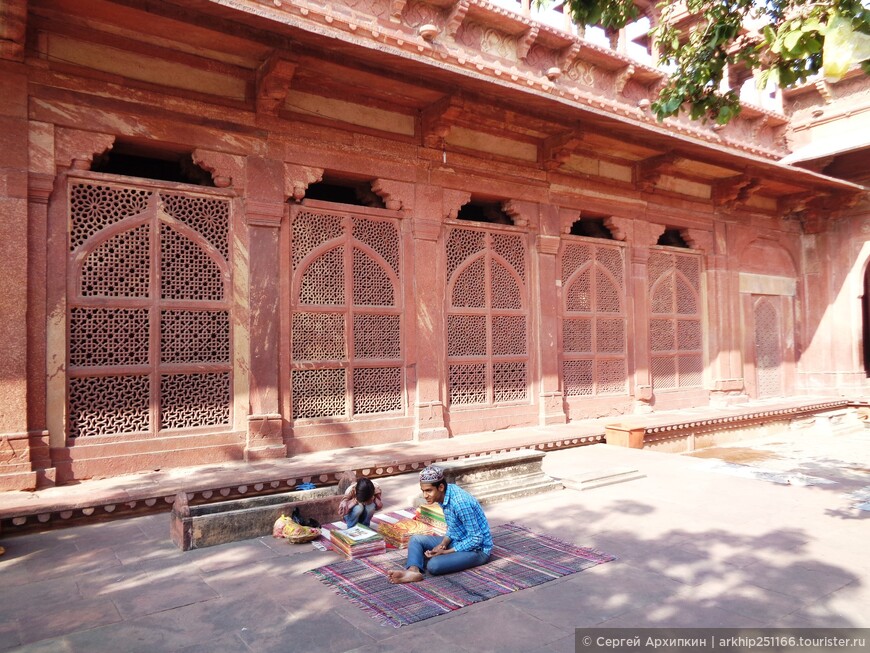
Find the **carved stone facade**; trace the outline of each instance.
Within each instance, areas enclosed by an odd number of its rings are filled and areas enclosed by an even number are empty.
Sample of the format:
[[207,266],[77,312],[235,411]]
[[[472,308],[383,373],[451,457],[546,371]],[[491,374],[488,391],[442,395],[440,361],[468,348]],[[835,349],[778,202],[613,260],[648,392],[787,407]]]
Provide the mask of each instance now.
[[[718,131],[683,118],[657,123],[648,110],[662,74],[611,49],[484,0],[338,0],[330,3],[239,0],[183,8],[176,2],[7,3],[0,12],[1,243],[9,265],[2,278],[4,383],[0,387],[0,488],[23,488],[164,467],[239,459],[256,460],[368,444],[455,437],[474,432],[803,393],[857,396],[868,389],[863,343],[868,265],[866,170],[839,178],[784,165],[786,116],[750,107],[731,125]],[[795,93],[793,116],[812,115],[808,93],[827,106],[865,102],[854,79],[839,87]]]

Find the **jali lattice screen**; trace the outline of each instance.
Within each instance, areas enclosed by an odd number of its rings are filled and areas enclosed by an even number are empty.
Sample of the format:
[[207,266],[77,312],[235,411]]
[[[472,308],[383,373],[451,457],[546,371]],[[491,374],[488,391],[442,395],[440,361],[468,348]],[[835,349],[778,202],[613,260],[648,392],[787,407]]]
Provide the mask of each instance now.
[[561,308],[562,334],[562,369],[565,396],[623,395],[627,393],[627,322],[625,308],[626,293],[624,248],[620,246],[579,242],[564,242],[561,254],[562,304]]
[[521,234],[462,228],[454,228],[449,231],[446,243],[448,308],[447,323],[447,345],[450,403],[455,406],[528,401],[527,260],[525,241]]
[[401,238],[397,220],[301,206],[294,214],[292,223],[291,370],[292,415],[297,420],[396,412],[404,410],[404,379],[402,349]]
[[783,396],[783,356],[781,316],[776,304],[769,297],[761,297],[754,302],[755,332],[755,344],[757,393],[759,398]]
[[124,434],[155,434],[164,430],[229,425],[231,406],[231,347],[229,242],[230,232],[230,201],[225,197],[109,182],[73,180],[69,188],[68,397],[68,438]]
[[668,251],[652,251],[648,261],[648,282],[650,306],[649,332],[652,383],[655,390],[670,390],[701,386],[703,370],[702,345],[702,329],[700,295],[701,283],[701,257],[695,253],[679,253]]

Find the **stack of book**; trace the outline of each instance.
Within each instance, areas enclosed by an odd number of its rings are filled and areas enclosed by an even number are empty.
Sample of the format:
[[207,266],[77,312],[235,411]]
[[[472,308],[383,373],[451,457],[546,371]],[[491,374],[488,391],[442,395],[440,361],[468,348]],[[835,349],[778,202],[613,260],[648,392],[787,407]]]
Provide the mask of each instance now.
[[321,529],[322,535],[329,543],[332,548],[349,560],[361,558],[386,553],[386,544],[382,535],[364,525],[357,525],[348,529],[333,529],[325,528]]
[[398,549],[403,549],[407,548],[410,537],[414,535],[432,535],[436,533],[433,527],[416,519],[403,519],[392,523],[386,521],[378,524],[378,531],[384,538],[387,544]]
[[437,535],[446,533],[447,528],[443,511],[439,504],[433,503],[432,505],[424,504],[418,507],[415,519],[424,523],[432,527]]

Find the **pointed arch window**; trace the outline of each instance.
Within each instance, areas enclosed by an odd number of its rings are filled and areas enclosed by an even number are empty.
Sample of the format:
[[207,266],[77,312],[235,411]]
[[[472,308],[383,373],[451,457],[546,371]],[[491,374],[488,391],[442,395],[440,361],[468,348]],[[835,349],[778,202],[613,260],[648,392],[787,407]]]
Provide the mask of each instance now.
[[91,180],[72,179],[69,188],[70,217],[67,302],[68,340],[68,393],[67,434],[69,438],[112,435],[153,434],[178,429],[229,426],[231,418],[231,346],[229,241],[231,204],[227,196],[151,186],[115,183],[96,176]]

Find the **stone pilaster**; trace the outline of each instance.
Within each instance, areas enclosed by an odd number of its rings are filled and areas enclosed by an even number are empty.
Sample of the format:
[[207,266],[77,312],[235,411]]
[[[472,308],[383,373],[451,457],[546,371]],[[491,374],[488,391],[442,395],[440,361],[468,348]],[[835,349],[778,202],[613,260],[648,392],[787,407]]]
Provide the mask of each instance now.
[[542,208],[542,233],[538,235],[536,245],[538,264],[538,310],[540,318],[537,342],[539,350],[540,380],[540,421],[541,425],[567,423],[567,417],[561,380],[559,353],[559,306],[558,283],[561,279],[557,259],[561,241],[559,234],[559,210],[555,207],[546,206]]
[[280,278],[278,273],[280,257],[279,232],[287,210],[284,193],[284,163],[254,156],[247,159],[245,218],[248,229],[249,315],[248,327],[250,347],[249,388],[249,407],[245,453],[246,460],[286,457],[286,448],[283,437],[283,421],[280,409],[279,383],[280,375]]
[[[0,251],[5,268],[0,279],[3,318],[0,322],[0,358],[3,362],[0,386],[0,490],[34,489],[37,475],[32,471],[28,426],[29,389],[28,384],[28,264],[28,151],[27,75],[23,66],[8,60],[17,58],[16,41],[7,39],[0,44],[0,130],[3,134],[3,146],[0,150]],[[13,9],[23,3],[13,2],[0,11],[0,29],[17,16]],[[12,34],[0,31],[0,37]]]
[[415,213],[412,224],[414,277],[415,285],[414,327],[416,383],[415,418],[414,436],[416,440],[429,440],[449,437],[445,416],[446,410],[446,356],[444,302],[446,275],[444,257],[441,251],[442,220],[451,211],[445,204],[446,198],[440,188],[418,184],[415,195]]
[[653,393],[649,339],[649,318],[650,312],[648,263],[650,254],[650,247],[655,244],[660,236],[665,231],[665,226],[646,223],[638,223],[634,225],[630,252],[630,280],[629,293],[633,300],[634,304],[632,313],[634,317],[633,334],[634,345],[633,349],[635,377],[634,382],[635,412],[640,413],[650,412]]

